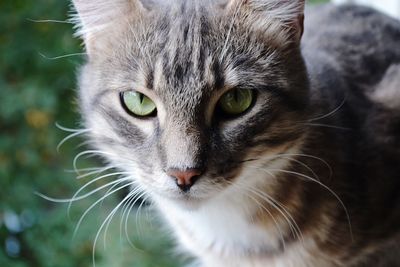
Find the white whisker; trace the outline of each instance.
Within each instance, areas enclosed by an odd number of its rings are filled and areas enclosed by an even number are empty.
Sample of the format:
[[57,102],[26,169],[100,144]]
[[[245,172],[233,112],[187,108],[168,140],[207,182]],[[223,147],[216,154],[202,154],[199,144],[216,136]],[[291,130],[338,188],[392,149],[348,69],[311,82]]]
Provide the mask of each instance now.
[[82,222],[89,212],[99,203],[106,198],[110,196],[120,190],[127,187],[132,185],[136,183],[132,181],[132,182],[126,184],[122,186],[121,186],[105,195],[92,204],[81,216],[77,224],[76,225],[74,232],[73,237],[75,237],[80,226]]
[[70,134],[60,141],[60,142],[57,146],[56,148],[58,153],[60,150],[61,146],[69,140],[75,137],[83,134],[89,132],[89,130],[85,129],[87,130],[84,130],[76,132]]
[[38,20],[27,18],[28,21],[36,23],[52,23],[69,24],[73,24],[72,22],[68,21],[58,20],[46,19],[42,20]]
[[302,232],[300,228],[296,222],[293,217],[289,212],[284,205],[280,203],[276,200],[264,192],[252,187],[253,188],[247,188],[252,192],[264,200],[270,205],[273,207],[281,214],[288,224],[291,231],[293,235],[294,236],[301,240],[301,241],[304,245],[304,240]]
[[[127,217],[127,213],[131,205],[135,200],[137,195],[137,192],[135,192],[125,203],[122,208],[122,212],[120,220],[120,243],[122,243],[122,233],[123,223],[125,220],[126,215]],[[137,191],[137,188],[131,191]]]
[[306,164],[299,160],[289,157],[281,157],[290,161],[291,161],[295,162],[299,164],[305,168],[309,171],[311,172],[315,179],[320,180],[318,176],[311,167],[310,167]]
[[89,129],[84,128],[80,129],[77,129],[65,127],[60,124],[57,121],[55,124],[57,128],[63,131],[72,133],[76,132],[80,132],[84,130],[91,130]]
[[70,214],[70,210],[73,202],[83,199],[96,193],[111,185],[119,184],[126,181],[132,180],[130,177],[117,179],[99,187],[86,194],[79,197],[77,197],[79,194],[81,192],[90,185],[93,184],[98,181],[105,178],[110,177],[117,175],[123,174],[125,173],[113,173],[105,175],[104,175],[97,178],[87,183],[78,190],[77,191],[73,196],[70,202],[69,203],[67,210],[69,215]]
[[331,178],[333,174],[333,170],[329,163],[323,159],[319,157],[307,154],[289,153],[285,153],[277,155],[277,157],[288,156],[295,156],[308,158],[317,160],[324,164],[329,170],[330,174],[329,178]]
[[[134,200],[137,192],[137,190],[132,190],[134,191],[129,192],[127,196],[125,197],[123,201],[120,202],[120,204],[124,203],[122,207],[124,208],[126,205],[133,197]],[[104,229],[104,237],[103,235],[104,248],[106,248],[106,239],[108,230],[111,222],[114,215],[108,220]],[[123,221],[121,218],[120,223]],[[116,212],[118,210],[117,208]],[[121,231],[121,228],[120,229]]]
[[308,120],[306,121],[311,122],[323,119],[333,115],[341,109],[344,105],[347,99],[347,97],[345,97],[339,105],[339,106],[335,108],[335,109],[328,113],[324,115],[314,118]]
[[[269,210],[261,203],[255,198],[252,195],[245,193],[245,195],[253,200],[258,206],[260,208],[266,212],[268,212],[267,213],[273,221],[276,228],[280,236],[280,237],[284,250],[286,249],[286,245],[282,229],[281,228],[275,218]],[[243,192],[243,186],[239,187],[237,184],[230,182],[229,183],[230,185],[235,187],[239,190]],[[247,189],[246,191],[248,192]]]
[[[287,170],[277,169],[268,169],[268,171],[274,171],[281,172],[289,174],[292,174],[306,179],[316,183],[325,189],[329,192],[335,197],[342,207],[346,215],[349,226],[349,231],[352,238],[353,238],[353,234],[352,227],[351,223],[350,216],[346,207],[340,197],[331,189],[326,185],[319,181],[311,177],[298,172],[291,171]],[[267,171],[263,169],[261,167],[260,169],[265,171]]]
[[142,236],[143,235],[139,232],[143,229],[143,226],[141,220],[139,220],[139,216],[141,215],[141,209],[147,198],[147,197],[143,198],[142,199],[142,200],[139,206],[135,215],[135,220],[136,226],[138,230],[138,235],[140,239]]
[[[109,214],[103,222],[97,232],[94,242],[92,251],[92,255],[93,265],[95,267],[96,266],[95,259],[95,255],[96,245],[100,234],[102,230],[108,222],[112,220],[113,217],[123,203],[129,199],[132,195],[132,193],[130,193],[122,200],[120,202]],[[106,232],[103,234],[106,235]]]
[[39,52],[39,55],[48,60],[56,60],[70,57],[79,56],[88,55],[85,53],[74,53],[62,55],[53,57],[49,57],[45,55],[44,54]]
[[[78,175],[76,178],[77,180],[81,179],[97,174],[99,174],[111,169],[115,169],[114,168],[113,166],[108,166],[110,167],[106,167],[101,169],[94,170],[87,173]],[[79,170],[80,172],[82,171],[80,170]]]
[[[85,172],[91,172],[95,173],[96,170],[99,170],[100,173],[101,171],[102,170],[106,168],[102,167],[92,167],[90,168],[84,168],[78,169],[79,174],[80,173]],[[72,169],[65,169],[64,172],[71,173],[76,173],[76,170]],[[112,168],[114,167],[110,167],[110,169]]]
[[[133,208],[139,199],[140,200],[146,193],[139,187],[138,186],[138,190],[143,192],[141,193],[137,196],[135,200],[130,206],[126,215],[124,224],[125,237],[126,235],[127,240],[131,247],[136,248],[136,247],[133,243],[130,237],[129,236],[128,230],[129,216]],[[137,226],[136,224],[136,228],[137,230]]]
[[330,128],[335,129],[349,131],[353,129],[345,127],[344,127],[333,125],[326,124],[310,123],[302,123],[302,124],[307,126],[322,127]]
[[[113,181],[113,182],[108,183],[99,188],[95,189],[84,195],[77,197],[75,192],[75,194],[74,197],[66,199],[58,198],[53,198],[45,195],[39,192],[35,192],[35,194],[44,199],[55,203],[70,203],[85,199],[86,198],[91,195],[92,195],[97,192],[116,182],[117,181]],[[70,208],[71,207],[67,208],[70,209]],[[94,182],[96,181],[91,181]]]
[[88,150],[81,152],[76,155],[73,160],[73,167],[75,171],[79,174],[77,166],[77,162],[82,156],[89,155],[91,156],[106,155],[115,157],[117,155],[111,154],[113,153],[106,152],[99,150]]
[[[299,239],[304,243],[304,240],[303,235],[299,226],[285,206],[275,199],[267,194],[267,193],[262,191],[255,187],[249,187],[242,183],[241,187],[249,191],[264,200],[281,214],[288,224],[289,228],[290,228],[293,235]],[[274,173],[268,172],[272,177],[276,178],[277,177],[273,174]]]

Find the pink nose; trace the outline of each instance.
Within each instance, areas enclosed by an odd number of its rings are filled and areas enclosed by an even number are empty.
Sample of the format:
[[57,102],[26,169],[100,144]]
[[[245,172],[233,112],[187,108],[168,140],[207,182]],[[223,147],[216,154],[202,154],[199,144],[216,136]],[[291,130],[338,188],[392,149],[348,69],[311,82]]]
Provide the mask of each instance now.
[[202,173],[199,169],[187,169],[183,170],[172,168],[167,170],[167,174],[172,177],[176,179],[176,183],[181,190],[185,192],[188,192],[193,185]]

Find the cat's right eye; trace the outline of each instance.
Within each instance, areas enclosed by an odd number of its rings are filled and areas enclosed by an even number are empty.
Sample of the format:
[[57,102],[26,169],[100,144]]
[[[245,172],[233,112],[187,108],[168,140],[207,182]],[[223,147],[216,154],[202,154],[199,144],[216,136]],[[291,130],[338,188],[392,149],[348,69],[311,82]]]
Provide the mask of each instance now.
[[140,117],[147,117],[154,116],[156,113],[156,106],[155,104],[150,98],[143,94],[139,92],[135,91],[125,91],[120,94],[121,101],[123,106],[127,112],[133,115]]

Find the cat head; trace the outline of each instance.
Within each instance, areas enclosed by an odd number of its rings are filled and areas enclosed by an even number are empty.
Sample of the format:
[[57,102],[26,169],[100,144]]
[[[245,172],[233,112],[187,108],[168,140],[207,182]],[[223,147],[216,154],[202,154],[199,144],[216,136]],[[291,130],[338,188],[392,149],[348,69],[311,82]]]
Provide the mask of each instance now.
[[258,0],[192,1],[171,0],[167,1],[112,0],[74,0],[79,26],[78,34],[84,39],[88,57],[87,63],[82,69],[80,80],[80,99],[83,116],[94,146],[103,153],[112,164],[128,172],[146,192],[156,197],[160,197],[182,203],[193,202],[200,203],[219,196],[231,188],[240,187],[244,183],[255,184],[275,179],[262,169],[276,161],[278,154],[299,147],[305,130],[300,123],[306,115],[308,99],[308,85],[306,72],[299,48],[302,31],[304,1]]

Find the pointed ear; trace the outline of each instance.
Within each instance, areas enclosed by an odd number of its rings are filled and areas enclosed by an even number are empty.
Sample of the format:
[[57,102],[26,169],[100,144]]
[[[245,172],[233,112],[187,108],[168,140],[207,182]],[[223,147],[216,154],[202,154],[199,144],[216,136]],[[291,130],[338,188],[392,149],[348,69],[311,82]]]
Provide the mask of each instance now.
[[305,0],[229,0],[225,7],[225,8],[232,12],[244,15],[249,20],[257,27],[260,28],[263,26],[269,27],[273,22],[280,24],[280,28],[287,31],[289,38],[293,41],[299,43],[301,39],[304,29],[304,16]]
[[73,4],[77,13],[72,19],[76,25],[77,29],[77,35],[81,37],[84,40],[87,51],[90,55],[96,47],[96,37],[102,34],[105,35],[109,35],[119,29],[123,24],[127,22],[130,16],[139,16],[144,9],[144,8],[139,0],[73,0]]

